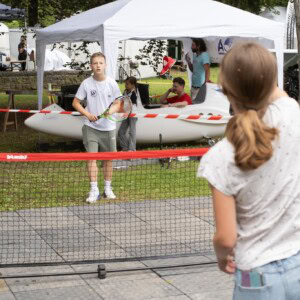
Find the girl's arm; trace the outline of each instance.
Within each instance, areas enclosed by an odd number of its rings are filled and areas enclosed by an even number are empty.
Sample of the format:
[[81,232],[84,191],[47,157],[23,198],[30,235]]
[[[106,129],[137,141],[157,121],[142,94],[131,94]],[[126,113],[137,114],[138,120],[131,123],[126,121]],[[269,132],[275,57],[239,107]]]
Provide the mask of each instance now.
[[235,201],[232,196],[227,196],[212,186],[211,186],[213,198],[213,202],[215,218],[216,230],[213,241],[214,245],[215,251],[220,269],[224,272],[231,274],[235,272],[235,265],[233,261],[233,253],[237,238],[236,221],[236,210]]

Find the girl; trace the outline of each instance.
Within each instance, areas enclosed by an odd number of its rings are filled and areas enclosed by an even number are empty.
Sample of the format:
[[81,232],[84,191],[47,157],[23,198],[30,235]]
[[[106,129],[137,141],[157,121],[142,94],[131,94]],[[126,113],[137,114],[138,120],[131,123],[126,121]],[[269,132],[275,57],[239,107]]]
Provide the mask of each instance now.
[[[122,151],[136,151],[136,126],[137,118],[128,118],[122,122],[120,127],[119,130],[118,135],[119,141]],[[124,95],[128,95],[130,98],[133,104],[133,110],[137,110],[137,81],[135,77],[128,77],[125,81],[125,88]],[[127,134],[127,129],[128,131],[128,137]]]
[[264,299],[299,299],[300,295],[300,159],[299,145],[300,141],[300,112],[298,103],[277,87],[277,68],[275,59],[265,48],[253,43],[247,43],[234,46],[223,59],[220,70],[220,83],[234,110],[234,115],[229,121],[224,139],[213,147],[203,158],[197,174],[209,180],[212,191],[216,226],[216,232],[213,240],[219,268],[226,273],[235,274],[235,286],[233,299]]

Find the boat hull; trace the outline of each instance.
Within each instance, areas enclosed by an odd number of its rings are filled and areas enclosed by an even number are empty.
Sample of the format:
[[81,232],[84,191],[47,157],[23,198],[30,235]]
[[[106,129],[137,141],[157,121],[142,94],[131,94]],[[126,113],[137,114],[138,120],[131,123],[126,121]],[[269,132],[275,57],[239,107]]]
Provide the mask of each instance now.
[[[188,142],[198,140],[204,137],[209,138],[219,137],[223,135],[227,124],[226,120],[209,121],[204,119],[192,120],[168,119],[156,118],[152,119],[146,118],[139,118],[137,122],[137,129],[136,136],[138,144],[154,144],[160,142],[160,134],[164,143],[171,143]],[[26,126],[44,133],[81,140],[82,138],[82,128],[84,120],[83,116],[55,114],[42,114],[38,113],[25,120]],[[183,108],[176,108],[174,107],[168,108],[146,109],[141,106],[138,110],[139,113],[170,114],[182,114],[187,115],[208,114],[228,116],[229,107],[229,103],[227,99],[218,89],[216,85],[210,84],[208,86],[207,100],[201,104],[190,105]],[[54,104],[47,107],[47,110],[60,111],[64,111],[59,105]]]

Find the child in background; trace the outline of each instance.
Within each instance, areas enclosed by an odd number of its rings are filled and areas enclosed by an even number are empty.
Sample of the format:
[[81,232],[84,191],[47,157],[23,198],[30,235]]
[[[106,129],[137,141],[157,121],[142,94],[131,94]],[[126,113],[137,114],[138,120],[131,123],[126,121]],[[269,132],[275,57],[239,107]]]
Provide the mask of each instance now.
[[[129,117],[121,123],[118,134],[119,141],[121,148],[122,151],[136,151],[136,126],[137,118],[133,118]],[[137,111],[137,81],[135,77],[128,77],[125,81],[125,88],[124,95],[125,95],[129,96],[132,102],[133,106],[133,111]],[[128,130],[128,134],[127,136],[127,132]]]
[[235,275],[234,300],[259,299],[267,300],[300,299],[300,159],[300,114],[299,105],[284,92],[277,87],[277,66],[274,56],[263,47],[253,43],[245,43],[233,47],[222,60],[220,71],[220,83],[234,110],[234,115],[228,123],[225,138],[210,149],[202,159],[197,175],[207,178],[212,190],[216,227],[216,232],[213,240],[219,267],[224,272]]

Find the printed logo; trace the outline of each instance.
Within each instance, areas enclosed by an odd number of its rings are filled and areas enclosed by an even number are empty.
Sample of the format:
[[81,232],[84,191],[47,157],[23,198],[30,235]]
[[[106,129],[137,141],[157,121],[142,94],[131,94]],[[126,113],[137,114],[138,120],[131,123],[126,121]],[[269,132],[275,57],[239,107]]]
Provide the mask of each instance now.
[[218,43],[218,51],[219,55],[225,55],[231,48],[233,44],[233,42],[231,38],[228,38],[223,42],[221,38]]
[[97,93],[97,91],[95,90],[91,90],[91,95],[92,97],[96,97]]
[[27,155],[7,155],[6,159],[8,160],[12,159],[17,160],[27,160]]

